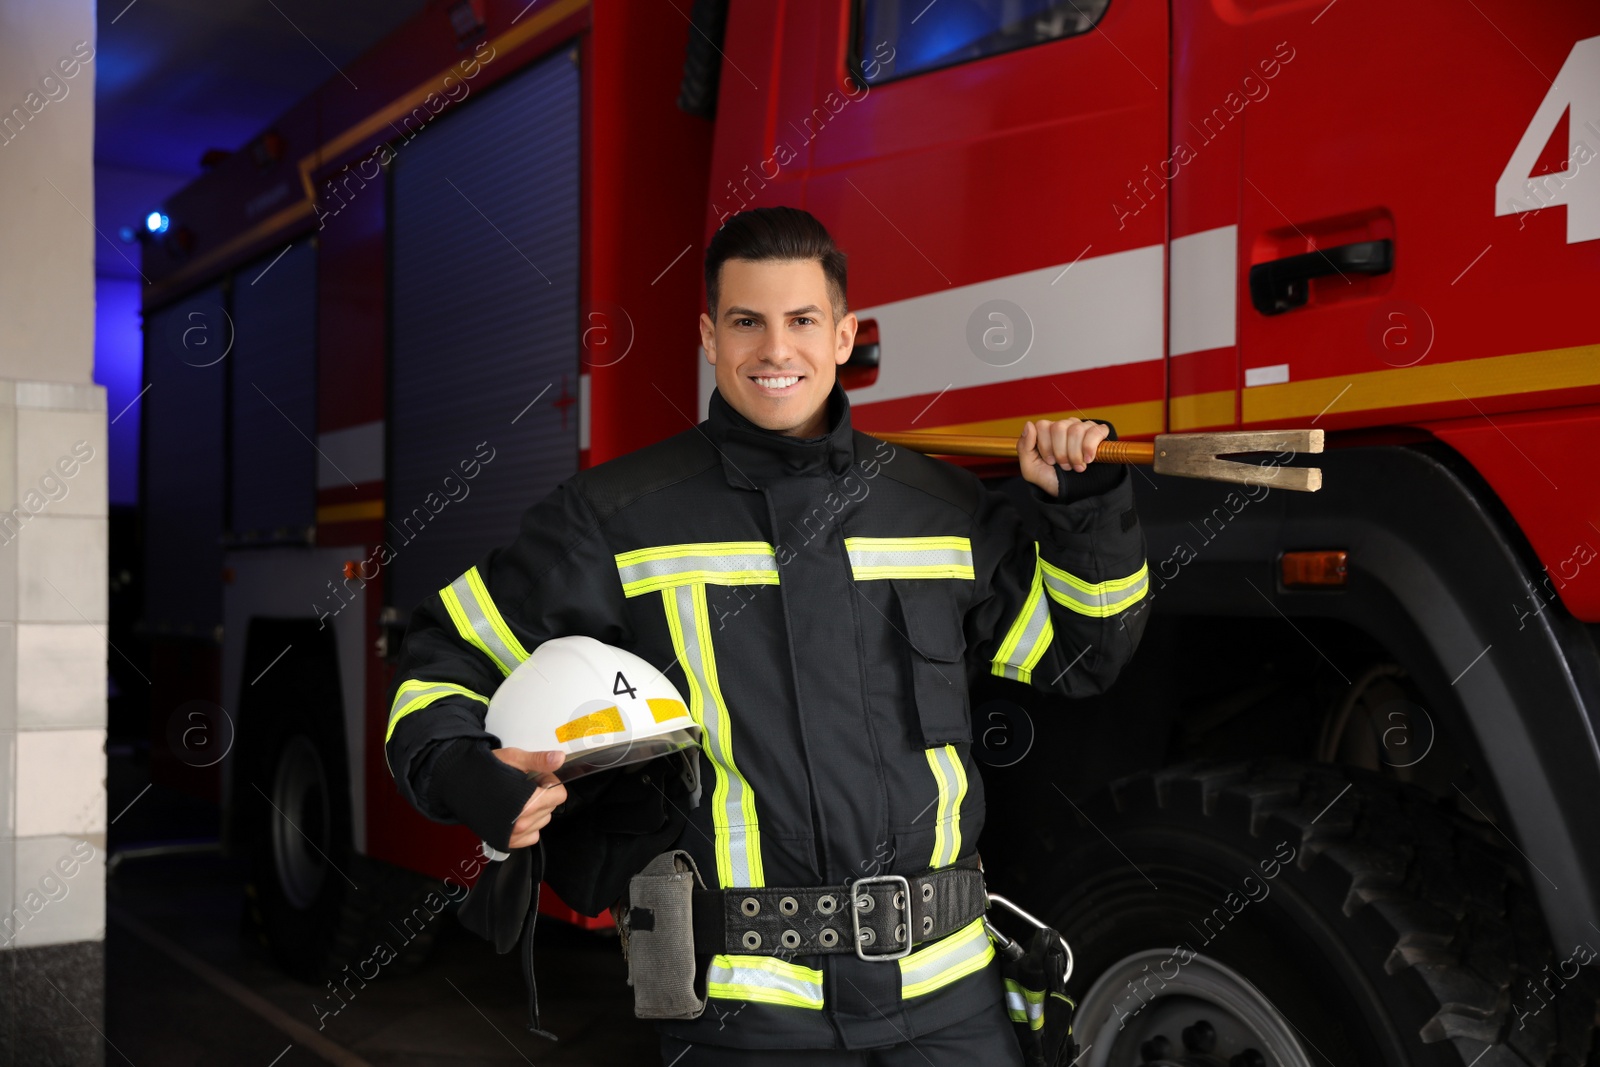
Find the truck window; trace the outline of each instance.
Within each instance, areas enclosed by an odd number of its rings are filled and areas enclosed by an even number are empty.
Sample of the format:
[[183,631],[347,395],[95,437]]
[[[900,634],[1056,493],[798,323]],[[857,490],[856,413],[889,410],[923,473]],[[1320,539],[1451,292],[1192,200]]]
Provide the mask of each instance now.
[[1088,32],[1100,21],[1110,0],[858,0],[856,11],[855,57],[857,70],[868,83],[874,84]]

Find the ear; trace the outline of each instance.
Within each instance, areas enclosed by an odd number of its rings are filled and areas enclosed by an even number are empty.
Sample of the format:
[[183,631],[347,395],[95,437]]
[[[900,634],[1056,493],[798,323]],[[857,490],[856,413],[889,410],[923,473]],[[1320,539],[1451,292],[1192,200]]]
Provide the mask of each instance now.
[[708,365],[716,366],[715,333],[714,326],[708,314],[702,313],[699,319],[699,324],[702,347],[705,351]]
[[853,350],[855,338],[859,323],[855,312],[850,312],[840,320],[838,330],[835,363],[841,366],[847,362]]

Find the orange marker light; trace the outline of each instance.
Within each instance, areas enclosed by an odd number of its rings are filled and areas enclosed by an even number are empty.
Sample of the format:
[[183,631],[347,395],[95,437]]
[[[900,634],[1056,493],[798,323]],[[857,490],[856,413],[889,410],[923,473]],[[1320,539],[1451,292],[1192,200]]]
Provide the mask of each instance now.
[[1284,552],[1281,557],[1281,582],[1285,588],[1343,586],[1348,582],[1347,552],[1343,550],[1315,550],[1307,551]]

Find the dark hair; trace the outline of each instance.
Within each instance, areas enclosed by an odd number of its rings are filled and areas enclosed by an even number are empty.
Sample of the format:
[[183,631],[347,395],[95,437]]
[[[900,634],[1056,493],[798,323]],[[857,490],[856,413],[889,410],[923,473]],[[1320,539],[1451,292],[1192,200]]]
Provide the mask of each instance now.
[[746,210],[729,217],[714,235],[706,251],[705,278],[709,315],[715,320],[719,298],[721,266],[729,259],[757,261],[786,260],[814,260],[820,263],[826,280],[835,318],[841,318],[848,311],[846,258],[821,222],[805,210],[780,206]]

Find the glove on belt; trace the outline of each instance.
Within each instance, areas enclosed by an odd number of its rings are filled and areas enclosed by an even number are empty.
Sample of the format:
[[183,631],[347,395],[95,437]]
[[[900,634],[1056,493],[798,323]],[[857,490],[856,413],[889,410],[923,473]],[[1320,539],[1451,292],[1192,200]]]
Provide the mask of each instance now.
[[854,953],[866,960],[900,959],[915,946],[949,936],[985,914],[988,897],[975,859],[968,865],[937,869],[913,876],[881,875],[857,879],[841,886],[816,888],[737,887],[724,890],[696,891],[693,895],[695,947],[697,952],[778,955]]

